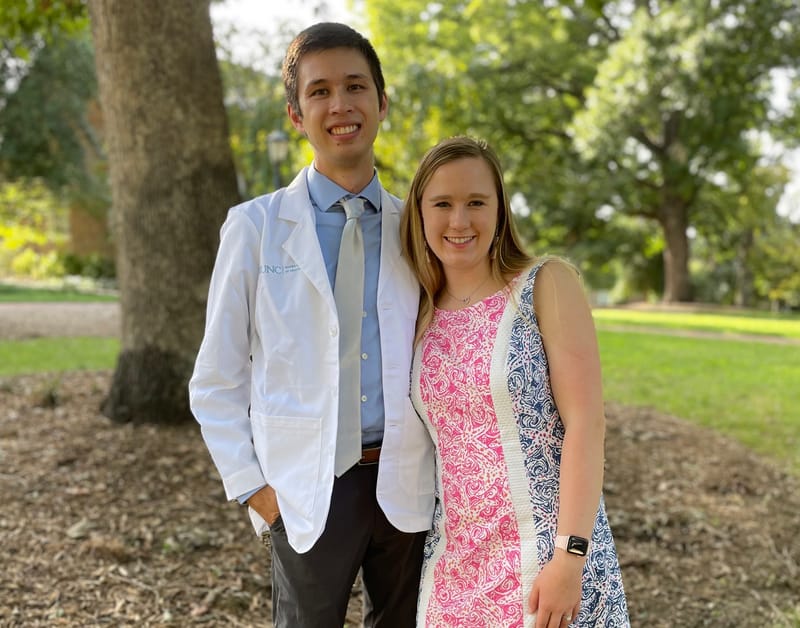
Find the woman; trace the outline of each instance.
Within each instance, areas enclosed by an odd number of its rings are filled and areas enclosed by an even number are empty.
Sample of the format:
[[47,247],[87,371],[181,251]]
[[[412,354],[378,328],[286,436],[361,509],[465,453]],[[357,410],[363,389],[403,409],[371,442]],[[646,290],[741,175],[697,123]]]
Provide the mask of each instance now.
[[436,445],[437,501],[433,525],[427,540],[417,619],[418,626],[441,627],[470,626],[560,628],[567,626],[629,626],[629,621],[617,557],[601,496],[605,431],[599,354],[590,310],[575,269],[555,257],[533,261],[523,250],[515,234],[498,158],[484,142],[459,136],[442,142],[426,153],[413,180],[401,225],[401,242],[422,286],[412,381],[412,398]]

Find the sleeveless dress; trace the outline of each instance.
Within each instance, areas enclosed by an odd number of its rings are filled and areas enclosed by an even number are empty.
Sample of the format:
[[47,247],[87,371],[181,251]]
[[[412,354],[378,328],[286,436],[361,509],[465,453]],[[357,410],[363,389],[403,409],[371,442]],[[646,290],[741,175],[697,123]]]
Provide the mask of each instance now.
[[[434,520],[426,542],[416,625],[428,628],[486,627],[499,628],[533,626],[534,618],[525,610],[535,575],[553,556],[558,517],[559,469],[564,430],[551,391],[547,361],[532,305],[534,280],[541,263],[497,293],[459,311],[437,310],[415,353],[412,377],[412,400],[435,442],[437,470]],[[581,611],[570,626],[615,628],[630,626],[617,555],[601,497],[583,576]]]

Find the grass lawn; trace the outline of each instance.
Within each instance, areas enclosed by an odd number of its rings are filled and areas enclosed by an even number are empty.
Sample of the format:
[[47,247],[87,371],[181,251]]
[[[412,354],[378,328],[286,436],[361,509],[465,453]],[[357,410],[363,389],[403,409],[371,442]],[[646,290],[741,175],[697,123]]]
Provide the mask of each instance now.
[[666,334],[607,331],[600,324],[599,339],[602,360],[605,398],[629,405],[647,406],[709,427],[738,439],[755,450],[788,464],[795,471],[800,472],[800,346],[769,344],[751,341],[680,337]]
[[42,338],[12,341],[0,341],[0,376],[8,376],[27,373],[42,372],[60,372],[74,370],[100,370],[113,368],[119,351],[119,340],[114,338],[78,337],[76,338]]
[[86,292],[71,288],[60,288],[32,287],[0,282],[0,303],[17,302],[84,302],[115,301],[119,299],[114,295]]
[[736,334],[759,335],[800,340],[800,316],[796,314],[774,314],[760,311],[690,312],[677,312],[651,311],[619,308],[595,308],[592,313],[599,328],[612,325],[651,327],[661,327],[685,330],[706,331],[724,334]]

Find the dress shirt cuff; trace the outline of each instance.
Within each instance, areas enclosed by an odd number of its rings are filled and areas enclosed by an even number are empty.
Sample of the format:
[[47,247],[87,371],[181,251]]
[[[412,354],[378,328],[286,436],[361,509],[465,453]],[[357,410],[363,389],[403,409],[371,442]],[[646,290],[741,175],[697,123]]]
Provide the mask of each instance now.
[[267,485],[262,485],[262,486],[247,492],[243,494],[236,498],[236,499],[240,505],[247,505],[247,501],[248,501],[250,497]]

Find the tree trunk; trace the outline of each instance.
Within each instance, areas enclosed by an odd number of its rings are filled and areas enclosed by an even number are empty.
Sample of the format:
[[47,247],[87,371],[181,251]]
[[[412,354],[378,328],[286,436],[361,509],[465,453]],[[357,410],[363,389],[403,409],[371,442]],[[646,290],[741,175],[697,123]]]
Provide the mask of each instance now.
[[663,300],[670,303],[675,302],[685,302],[693,300],[688,266],[689,258],[689,241],[687,233],[688,223],[688,213],[684,204],[673,200],[666,202],[659,213],[659,220],[663,229],[665,240],[665,247],[663,255],[664,263],[664,291]]
[[218,231],[227,210],[238,198],[220,75],[216,59],[207,0],[89,0],[112,189],[112,221],[117,250],[121,309],[121,352],[103,412],[114,421],[173,423],[190,420],[187,386],[203,330],[208,281],[218,241]]
[[736,284],[734,298],[734,304],[740,307],[749,307],[753,306],[755,293],[753,272],[749,262],[754,242],[754,230],[751,227],[742,233],[734,262],[736,280]]

